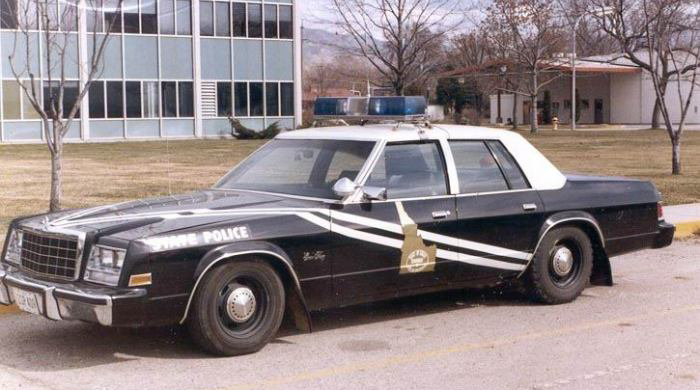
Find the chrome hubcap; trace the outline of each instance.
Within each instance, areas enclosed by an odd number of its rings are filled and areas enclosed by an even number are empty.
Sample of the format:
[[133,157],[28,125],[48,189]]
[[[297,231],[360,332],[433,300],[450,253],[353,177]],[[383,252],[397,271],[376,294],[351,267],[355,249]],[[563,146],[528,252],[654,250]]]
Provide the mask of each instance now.
[[226,310],[229,317],[234,323],[243,323],[249,320],[255,314],[256,306],[257,305],[255,296],[252,291],[252,290],[246,287],[241,286],[234,289],[229,295],[227,299]]
[[565,247],[559,247],[555,252],[552,257],[552,263],[553,269],[556,274],[561,277],[567,276],[572,270],[574,265],[574,258],[573,254],[571,250]]

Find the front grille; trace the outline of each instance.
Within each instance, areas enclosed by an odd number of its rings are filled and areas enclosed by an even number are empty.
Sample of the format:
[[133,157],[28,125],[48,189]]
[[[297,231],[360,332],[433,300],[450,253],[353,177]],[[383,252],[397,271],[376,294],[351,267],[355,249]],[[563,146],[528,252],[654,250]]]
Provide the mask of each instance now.
[[78,237],[49,233],[40,233],[29,231],[24,231],[22,241],[21,260],[22,268],[36,274],[53,278],[67,279],[72,280],[77,279],[79,271],[80,250]]

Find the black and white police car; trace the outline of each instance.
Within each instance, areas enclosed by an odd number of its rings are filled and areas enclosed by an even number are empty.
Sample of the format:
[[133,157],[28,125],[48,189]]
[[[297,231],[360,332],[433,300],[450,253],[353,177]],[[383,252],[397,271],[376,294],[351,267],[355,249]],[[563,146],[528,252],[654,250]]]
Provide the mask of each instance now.
[[[589,283],[612,285],[609,257],[637,250],[670,246],[675,228],[663,220],[659,191],[649,182],[619,178],[564,175],[519,134],[509,131],[450,125],[431,125],[419,120],[425,104],[421,98],[368,98],[360,99],[321,99],[316,108],[321,119],[403,119],[397,123],[317,128],[283,133],[246,159],[210,189],[184,195],[16,219],[11,223],[0,267],[0,303],[54,320],[81,320],[109,326],[139,327],[187,323],[195,340],[206,350],[223,356],[255,352],[275,337],[286,311],[299,327],[310,331],[312,311],[440,290],[497,284],[510,279],[522,278],[535,300],[553,305],[574,300]],[[353,107],[365,111],[363,116],[352,116]]]

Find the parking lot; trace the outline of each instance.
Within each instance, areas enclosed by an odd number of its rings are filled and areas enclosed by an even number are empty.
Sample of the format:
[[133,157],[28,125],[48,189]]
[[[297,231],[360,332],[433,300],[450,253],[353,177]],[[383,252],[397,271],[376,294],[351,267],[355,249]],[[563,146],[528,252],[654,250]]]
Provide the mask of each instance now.
[[460,389],[470,388],[517,389],[546,388],[578,389],[601,388],[699,388],[700,379],[700,241],[682,241],[665,250],[643,252],[614,259],[615,288],[591,287],[573,305],[543,306],[530,303],[515,292],[493,290],[449,292],[314,314],[316,333],[302,334],[287,326],[278,339],[259,353],[235,358],[215,358],[201,354],[190,342],[182,329],[117,330],[79,323],[54,323],[24,314],[0,314],[0,389],[62,390],[111,389],[185,389],[189,390],[266,389],[414,389],[423,388]]

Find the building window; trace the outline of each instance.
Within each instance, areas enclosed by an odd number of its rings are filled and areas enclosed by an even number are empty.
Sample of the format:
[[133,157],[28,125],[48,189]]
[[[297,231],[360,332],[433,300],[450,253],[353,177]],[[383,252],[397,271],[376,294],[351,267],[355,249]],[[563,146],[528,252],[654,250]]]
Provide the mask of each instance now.
[[89,88],[89,118],[105,118],[105,100],[104,81],[94,81]]
[[248,37],[253,38],[262,38],[262,6],[259,4],[248,4]]
[[125,83],[126,97],[126,114],[127,118],[142,118],[141,90],[141,83],[137,81],[128,81]]
[[250,116],[263,116],[264,112],[263,107],[264,106],[263,99],[263,83],[249,83],[249,94],[250,112]]
[[280,86],[281,115],[282,116],[294,116],[294,83],[281,83]]
[[104,32],[104,22],[102,10],[99,6],[89,6],[86,10],[86,28],[88,32]]
[[265,15],[264,13],[265,20],[264,24],[265,32],[265,38],[278,38],[278,29],[277,6],[275,5],[265,5]]
[[248,116],[248,84],[244,82],[238,82],[234,84],[235,110],[235,117],[243,117]]
[[214,36],[214,18],[213,11],[214,13],[213,3],[208,1],[201,1],[200,4],[200,34],[204,36]]
[[[63,104],[62,108],[63,114],[63,118],[67,118],[76,102],[78,95],[78,81],[65,81],[63,91]],[[44,109],[47,113],[51,113],[58,101],[60,89],[60,83],[56,81],[52,82],[44,82],[43,89]],[[74,118],[80,118],[80,111],[78,110]]]
[[158,30],[158,26],[157,5],[156,0],[141,0],[141,27],[142,33],[147,34],[157,34]]
[[0,28],[5,29],[18,29],[17,12],[17,0],[0,0]]
[[143,113],[144,118],[156,118],[160,116],[160,112],[159,108],[160,104],[158,82],[147,81],[143,83]]
[[3,97],[2,103],[4,116],[3,119],[8,120],[17,119],[21,119],[20,86],[14,81],[4,80],[6,81],[2,81]]
[[162,92],[162,112],[164,117],[177,117],[177,91],[176,82],[162,82],[161,86]]
[[193,82],[179,82],[178,85],[179,117],[194,117],[194,113]]
[[279,83],[266,83],[266,106],[265,104],[266,112],[266,116],[279,116]]
[[105,0],[104,3],[105,8],[104,12],[105,20],[105,25],[107,29],[111,26],[110,32],[115,33],[122,33],[122,17],[121,12],[122,10],[119,1],[115,0]]
[[[27,120],[36,119],[41,119],[39,114],[32,105],[29,98],[23,90],[19,90],[22,97],[23,107],[23,119]],[[40,82],[35,81],[34,86],[35,90],[34,90],[38,97],[39,102],[41,99],[41,91]],[[31,95],[32,91],[31,82],[27,80],[22,83],[24,84]]]
[[293,39],[293,12],[291,6],[285,6],[279,5],[279,34],[280,38],[285,39]]
[[139,7],[138,0],[124,0],[123,5],[124,33],[140,33],[140,26]]
[[173,0],[159,0],[159,16],[160,30],[161,34],[166,34],[170,35],[175,34],[175,13]]
[[216,5],[216,36],[229,36],[231,35],[229,3],[217,2]]
[[[60,11],[61,31],[77,31],[78,23],[78,8],[74,1],[77,0],[67,0],[69,1],[60,2]],[[32,0],[28,1],[31,2]]]
[[233,3],[232,6],[233,32],[234,37],[247,37],[246,20],[246,3]]
[[120,81],[107,81],[106,84],[107,106],[107,118],[124,118],[123,101],[123,83]]
[[177,0],[177,35],[192,35],[191,20],[191,4],[190,0]]
[[217,85],[217,117],[230,117],[232,113],[232,97],[231,82],[218,82]]

